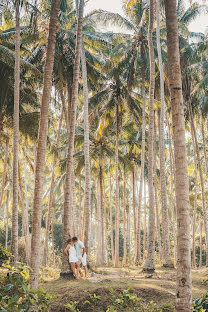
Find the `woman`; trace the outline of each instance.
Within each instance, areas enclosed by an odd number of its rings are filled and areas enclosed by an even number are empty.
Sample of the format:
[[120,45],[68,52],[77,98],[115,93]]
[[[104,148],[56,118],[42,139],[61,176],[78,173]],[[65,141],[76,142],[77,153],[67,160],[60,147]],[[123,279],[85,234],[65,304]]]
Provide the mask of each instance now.
[[75,246],[74,248],[74,243],[70,238],[67,242],[68,244],[64,252],[65,252],[66,256],[69,257],[69,262],[70,262],[73,273],[76,279],[79,279],[79,274],[80,264],[79,264],[77,256]]

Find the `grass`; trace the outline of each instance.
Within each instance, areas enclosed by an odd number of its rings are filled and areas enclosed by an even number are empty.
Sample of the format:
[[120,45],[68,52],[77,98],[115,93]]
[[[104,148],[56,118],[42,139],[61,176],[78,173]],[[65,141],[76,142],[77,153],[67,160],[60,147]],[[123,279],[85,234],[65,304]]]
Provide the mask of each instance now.
[[[142,270],[135,267],[129,268],[106,268],[96,268],[96,273],[92,274],[92,276],[87,279],[69,281],[63,280],[53,280],[46,282],[42,285],[44,289],[52,294],[59,294],[59,296],[52,306],[52,311],[60,312],[64,310],[64,305],[72,301],[78,301],[80,310],[85,312],[94,310],[91,310],[86,306],[85,301],[89,299],[89,296],[95,293],[96,295],[101,296],[102,299],[95,311],[105,311],[106,306],[109,304],[110,296],[109,288],[113,288],[117,294],[126,288],[131,287],[133,292],[137,294],[145,304],[151,301],[151,300],[158,304],[170,303],[174,304],[175,296],[175,287],[176,269],[165,269],[161,267],[157,267],[155,274],[153,274],[152,278],[148,278],[148,275],[143,273]],[[206,285],[202,282],[207,278],[208,272],[207,267],[202,269],[196,269],[192,271],[193,283],[193,298],[197,298],[206,292]]]

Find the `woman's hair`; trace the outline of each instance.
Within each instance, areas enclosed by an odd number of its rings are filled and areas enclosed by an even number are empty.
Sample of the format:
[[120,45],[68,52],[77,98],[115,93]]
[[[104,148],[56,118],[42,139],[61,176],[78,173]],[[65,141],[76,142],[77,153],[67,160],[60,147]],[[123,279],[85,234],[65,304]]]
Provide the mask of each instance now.
[[67,244],[68,244],[73,240],[69,239],[67,240]]

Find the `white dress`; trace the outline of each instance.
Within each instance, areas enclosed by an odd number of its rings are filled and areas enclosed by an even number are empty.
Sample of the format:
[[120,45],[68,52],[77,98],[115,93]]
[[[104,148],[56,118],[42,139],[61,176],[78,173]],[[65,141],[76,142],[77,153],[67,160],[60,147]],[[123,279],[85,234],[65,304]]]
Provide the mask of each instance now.
[[75,247],[73,246],[72,245],[69,249],[69,260],[70,264],[72,262],[78,262],[78,260]]

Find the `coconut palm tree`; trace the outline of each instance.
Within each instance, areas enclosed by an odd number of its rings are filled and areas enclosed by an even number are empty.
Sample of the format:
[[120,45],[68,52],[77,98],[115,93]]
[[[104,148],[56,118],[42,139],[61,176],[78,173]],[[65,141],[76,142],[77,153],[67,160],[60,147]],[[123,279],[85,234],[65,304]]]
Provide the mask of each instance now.
[[13,129],[13,195],[12,216],[12,241],[11,250],[14,257],[14,265],[18,260],[18,163],[19,129],[19,103],[20,81],[20,5],[19,0],[15,0],[15,26],[16,30],[15,37],[15,69],[14,73],[15,79],[14,77],[15,82],[14,87],[14,106]]
[[31,286],[35,288],[38,286],[39,266],[40,258],[41,218],[42,196],[42,192],[44,176],[45,157],[46,151],[46,146],[48,127],[48,116],[49,110],[50,96],[52,84],[52,75],[54,59],[55,44],[57,27],[58,16],[59,8],[59,0],[53,0],[52,3],[50,18],[49,29],[48,42],[46,56],[46,60],[44,72],[43,89],[41,107],[39,127],[38,141],[37,152],[37,159],[35,171],[35,178],[34,201],[33,207],[32,228],[31,248],[33,251],[31,258],[31,266],[32,270],[30,274],[30,278]]
[[190,223],[189,200],[189,185],[187,167],[187,159],[185,133],[184,112],[182,89],[179,46],[179,41],[177,20],[176,7],[176,0],[165,0],[165,10],[166,18],[167,36],[168,58],[168,68],[170,85],[173,131],[175,163],[175,175],[176,179],[175,184],[176,199],[177,219],[177,284],[176,311],[191,311],[192,307],[191,278],[190,244]]
[[154,155],[153,151],[154,143],[153,145],[154,131],[154,102],[155,80],[155,70],[154,49],[152,37],[154,18],[154,4],[152,0],[150,2],[149,24],[148,39],[149,50],[150,68],[150,76],[149,99],[149,126],[148,149],[148,178],[149,200],[149,229],[148,240],[147,257],[143,269],[145,271],[149,271],[151,272],[155,270],[154,254],[155,252],[155,219],[154,200],[153,177],[153,159]]

